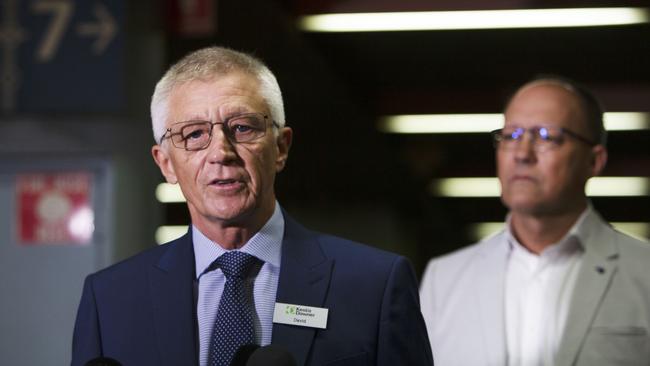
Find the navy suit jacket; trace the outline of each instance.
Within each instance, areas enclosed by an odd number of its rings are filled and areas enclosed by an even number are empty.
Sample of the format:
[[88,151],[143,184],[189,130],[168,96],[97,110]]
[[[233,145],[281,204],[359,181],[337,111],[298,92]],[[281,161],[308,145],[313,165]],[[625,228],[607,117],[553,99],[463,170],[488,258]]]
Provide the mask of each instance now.
[[[285,214],[285,231],[283,240],[281,266],[276,302],[328,308],[327,329],[319,329],[273,323],[272,344],[280,346],[291,352],[299,365],[432,365],[433,361],[425,327],[420,311],[416,277],[409,262],[403,257],[339,238],[310,231],[302,227]],[[100,356],[115,358],[125,366],[168,365],[198,365],[197,323],[193,289],[195,276],[193,246],[190,233],[174,241],[149,250],[87,277],[78,311],[73,340],[72,365],[83,365],[87,360]]]

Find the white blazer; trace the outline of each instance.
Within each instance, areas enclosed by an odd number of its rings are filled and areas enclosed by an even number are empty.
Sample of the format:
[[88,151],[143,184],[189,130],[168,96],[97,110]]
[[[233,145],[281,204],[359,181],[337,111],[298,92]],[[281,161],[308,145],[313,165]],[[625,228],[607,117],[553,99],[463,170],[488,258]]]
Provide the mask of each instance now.
[[[577,277],[563,337],[556,359],[556,366],[575,365],[593,366],[600,365],[650,365],[650,243],[637,240],[614,230],[595,213],[598,223],[587,233],[583,261]],[[507,365],[504,311],[504,285],[508,251],[503,230],[495,235],[473,245],[444,256],[432,259],[427,266],[420,287],[421,307],[427,327],[436,366]]]

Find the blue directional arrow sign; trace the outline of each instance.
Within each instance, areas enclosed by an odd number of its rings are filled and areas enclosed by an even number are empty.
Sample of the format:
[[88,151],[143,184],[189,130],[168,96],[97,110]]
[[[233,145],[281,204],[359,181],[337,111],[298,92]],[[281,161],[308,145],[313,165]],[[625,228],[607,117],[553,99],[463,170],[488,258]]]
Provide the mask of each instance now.
[[124,0],[3,0],[0,11],[0,47],[2,54],[0,62],[2,109],[5,113],[24,112],[101,112],[122,110],[125,104],[124,45]]

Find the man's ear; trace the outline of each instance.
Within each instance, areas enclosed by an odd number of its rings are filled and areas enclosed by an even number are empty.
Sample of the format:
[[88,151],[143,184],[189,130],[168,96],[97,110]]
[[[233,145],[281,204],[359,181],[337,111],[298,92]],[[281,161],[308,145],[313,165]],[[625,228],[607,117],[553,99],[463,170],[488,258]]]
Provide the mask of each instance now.
[[153,158],[168,183],[172,184],[176,184],[178,181],[171,159],[169,155],[169,152],[158,144],[157,144],[152,147],[151,151]]
[[286,164],[288,158],[288,154],[291,146],[292,140],[293,130],[289,127],[282,127],[279,131],[276,141],[278,152],[276,160],[276,172],[279,172],[283,170]]
[[592,177],[597,176],[601,174],[607,162],[608,157],[608,153],[607,148],[603,145],[600,144],[593,147],[592,148],[591,174]]

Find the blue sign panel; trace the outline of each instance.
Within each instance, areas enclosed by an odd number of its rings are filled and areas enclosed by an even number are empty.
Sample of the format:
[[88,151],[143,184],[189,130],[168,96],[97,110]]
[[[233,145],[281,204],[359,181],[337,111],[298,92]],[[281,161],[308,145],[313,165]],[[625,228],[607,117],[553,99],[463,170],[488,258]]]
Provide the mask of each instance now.
[[7,113],[22,112],[101,112],[122,110],[125,103],[123,50],[124,46],[124,0],[3,0],[0,31],[3,56],[1,60],[2,88],[2,110]]

